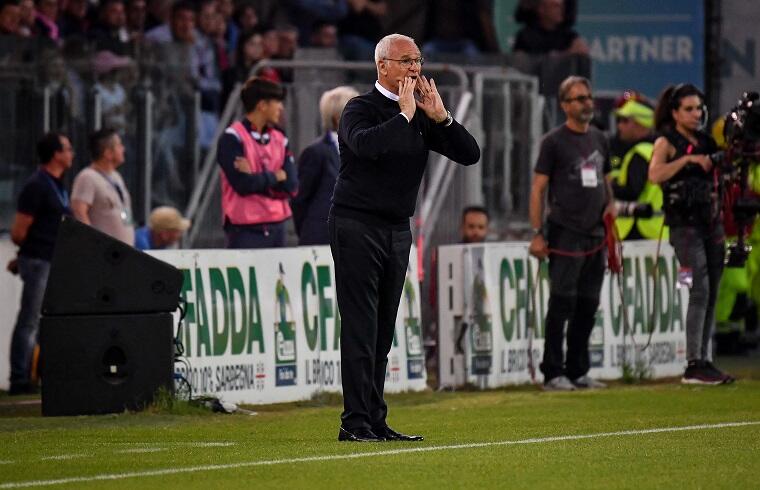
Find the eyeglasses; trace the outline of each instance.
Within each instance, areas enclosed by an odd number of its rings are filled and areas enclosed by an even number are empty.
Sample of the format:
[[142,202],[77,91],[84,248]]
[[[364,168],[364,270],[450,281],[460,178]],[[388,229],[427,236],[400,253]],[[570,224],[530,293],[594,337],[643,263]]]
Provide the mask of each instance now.
[[415,63],[420,65],[421,67],[425,62],[424,58],[420,57],[413,59],[397,59],[383,58],[386,60],[399,62],[403,68],[407,68],[411,67]]
[[568,98],[564,99],[564,102],[568,102],[568,103],[576,101],[582,104],[588,101],[593,102],[593,95],[589,94],[590,95],[582,95],[572,98]]

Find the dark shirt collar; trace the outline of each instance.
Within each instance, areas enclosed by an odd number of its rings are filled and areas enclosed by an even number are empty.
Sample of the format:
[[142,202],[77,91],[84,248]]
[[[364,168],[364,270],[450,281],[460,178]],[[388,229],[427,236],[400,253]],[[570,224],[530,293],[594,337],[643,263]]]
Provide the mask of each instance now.
[[[242,122],[244,126],[247,130],[255,132],[259,132],[259,129],[253,125],[250,120],[246,117],[244,118],[243,118]],[[269,131],[270,127],[269,125],[265,125],[263,129],[262,128],[261,133],[265,133]]]
[[49,172],[47,170],[44,166],[40,165],[39,167],[39,171],[43,173],[47,176],[54,180],[56,183],[61,184],[63,181],[63,175],[60,176],[62,177],[57,177],[52,174]]

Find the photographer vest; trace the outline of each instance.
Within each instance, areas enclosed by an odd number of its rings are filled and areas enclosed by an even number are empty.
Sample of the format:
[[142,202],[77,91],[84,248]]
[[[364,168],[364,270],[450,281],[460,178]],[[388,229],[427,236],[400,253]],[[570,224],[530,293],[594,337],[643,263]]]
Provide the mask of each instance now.
[[[700,165],[690,164],[684,167],[672,177],[662,184],[663,198],[663,208],[665,212],[665,224],[671,227],[690,226],[707,226],[719,218],[720,212],[717,200],[713,195],[716,191],[716,187],[713,172],[704,172]],[[701,131],[696,132],[697,145],[692,144],[688,139],[673,129],[662,134],[675,149],[675,154],[668,163],[676,160],[685,155],[709,155],[717,151],[717,146],[709,135]]]
[[[640,235],[646,239],[658,239],[661,229],[664,224],[664,217],[662,213],[663,201],[663,194],[660,186],[647,181],[636,202],[644,204],[650,204],[655,214],[650,218],[636,218],[628,216],[618,216],[615,221],[619,237],[623,240],[628,236],[635,225]],[[621,186],[625,186],[627,182],[630,164],[636,154],[649,163],[653,152],[653,144],[648,141],[642,141],[630,148],[623,157],[617,169],[613,170],[613,175]],[[662,235],[663,239],[667,240],[669,236],[667,226]]]

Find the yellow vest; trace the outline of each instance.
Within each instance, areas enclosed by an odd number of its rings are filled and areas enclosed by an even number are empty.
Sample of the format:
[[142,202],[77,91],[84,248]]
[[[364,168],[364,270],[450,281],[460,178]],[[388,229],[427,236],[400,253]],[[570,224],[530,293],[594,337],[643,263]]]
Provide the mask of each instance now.
[[[643,189],[636,202],[650,204],[655,214],[650,218],[618,217],[615,223],[620,239],[625,239],[629,234],[635,224],[641,236],[647,239],[659,239],[660,231],[664,224],[664,216],[662,212],[663,196],[661,187],[647,180]],[[613,172],[613,176],[622,187],[626,185],[630,163],[636,154],[640,155],[647,163],[651,160],[653,149],[653,143],[645,141],[633,146],[623,157],[619,170]],[[669,236],[669,230],[666,226],[662,233],[663,240],[667,240]]]

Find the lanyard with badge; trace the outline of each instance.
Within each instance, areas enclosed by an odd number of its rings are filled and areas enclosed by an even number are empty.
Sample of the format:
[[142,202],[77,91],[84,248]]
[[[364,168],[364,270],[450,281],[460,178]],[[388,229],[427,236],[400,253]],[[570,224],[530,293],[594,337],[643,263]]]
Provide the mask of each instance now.
[[594,188],[598,186],[598,182],[597,169],[596,165],[592,162],[588,161],[584,161],[581,167],[581,176],[582,186],[585,188]]
[[44,170],[39,170],[42,174],[51,185],[64,211],[70,211],[69,204],[70,204],[68,192],[63,188],[59,187],[55,180],[49,173]]
[[99,170],[96,170],[115,190],[121,202],[122,208],[120,213],[120,217],[124,225],[131,225],[132,223],[131,211],[127,205],[124,196],[124,192],[119,184],[111,179],[103,172]]
[[[584,157],[584,160],[581,165],[581,183],[583,188],[596,188],[599,184],[597,165],[591,158],[595,152],[591,152],[588,156]],[[593,145],[590,149],[593,150]]]

